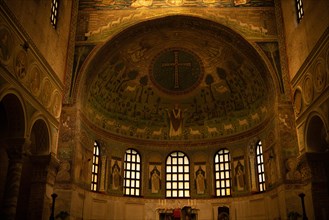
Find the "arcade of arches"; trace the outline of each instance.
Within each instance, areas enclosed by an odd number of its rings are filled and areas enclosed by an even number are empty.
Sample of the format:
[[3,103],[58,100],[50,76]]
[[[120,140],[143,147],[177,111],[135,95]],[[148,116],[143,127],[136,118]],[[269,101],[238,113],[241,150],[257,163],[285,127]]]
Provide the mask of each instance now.
[[[164,0],[72,0],[68,1],[46,0],[41,1],[1,0],[0,8],[0,219],[96,219],[132,219],[189,219],[193,220],[246,219],[329,219],[329,24],[328,1],[320,0],[316,6],[308,1],[252,0]],[[296,18],[296,1],[303,10]],[[326,19],[318,21],[319,14]]]

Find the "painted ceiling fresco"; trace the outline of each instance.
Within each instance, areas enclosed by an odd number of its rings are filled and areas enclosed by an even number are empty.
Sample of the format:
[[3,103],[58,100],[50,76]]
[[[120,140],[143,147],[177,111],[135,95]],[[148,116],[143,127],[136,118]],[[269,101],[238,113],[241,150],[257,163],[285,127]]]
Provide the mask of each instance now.
[[87,10],[94,9],[98,10],[111,9],[120,9],[143,8],[155,8],[180,7],[262,7],[273,6],[274,4],[273,0],[80,0],[79,5],[79,10]]
[[267,118],[268,114],[272,88],[265,69],[262,63],[252,47],[241,38],[229,30],[214,23],[196,18],[180,16],[172,16],[166,18],[144,22],[119,34],[100,49],[88,66],[82,94],[83,104],[83,110],[87,118],[102,129],[121,136],[154,140],[193,140],[218,138],[243,132],[255,128]]

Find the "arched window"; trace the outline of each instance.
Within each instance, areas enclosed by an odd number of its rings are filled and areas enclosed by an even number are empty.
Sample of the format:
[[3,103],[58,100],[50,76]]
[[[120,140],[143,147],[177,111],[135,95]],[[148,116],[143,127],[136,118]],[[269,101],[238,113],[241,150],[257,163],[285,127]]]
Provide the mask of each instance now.
[[302,0],[295,0],[296,7],[297,21],[300,22],[304,15],[303,2]]
[[51,24],[54,26],[52,27],[56,29],[57,25],[58,15],[59,4],[59,0],[52,0],[51,9],[51,18],[50,16]]
[[92,191],[96,191],[98,190],[99,170],[100,166],[99,165],[100,161],[99,156],[100,156],[100,152],[99,147],[97,142],[95,140],[93,150],[92,168],[92,174],[91,185],[91,189]]
[[256,146],[256,164],[257,168],[258,180],[259,191],[261,192],[266,190],[265,183],[265,174],[264,167],[263,152],[261,140],[260,142],[259,140]]
[[231,168],[230,163],[231,159],[230,158],[230,154],[229,150],[225,149],[220,149],[215,155],[214,161],[215,171],[214,173],[215,177],[215,192],[216,196],[230,196],[231,194]]
[[128,149],[125,154],[124,163],[124,195],[136,196],[140,196],[141,194],[141,158],[138,152],[132,149]]
[[173,152],[167,157],[166,164],[166,197],[190,197],[190,179],[189,174],[190,176],[189,160],[187,156],[183,153],[181,152]]

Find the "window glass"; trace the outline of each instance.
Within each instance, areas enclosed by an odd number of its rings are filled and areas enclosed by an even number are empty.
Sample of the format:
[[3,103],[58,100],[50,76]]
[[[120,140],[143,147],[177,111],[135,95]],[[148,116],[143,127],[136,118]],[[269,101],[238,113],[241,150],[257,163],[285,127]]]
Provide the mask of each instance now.
[[99,147],[97,142],[94,142],[93,151],[92,165],[91,186],[91,190],[93,191],[97,191],[98,180],[99,170],[99,162],[98,164],[99,158]]
[[54,29],[55,28],[57,27],[58,13],[59,0],[52,0],[51,9],[51,15],[50,17],[51,23]]
[[214,171],[215,183],[215,188],[216,196],[230,196],[231,194],[231,183],[230,185],[231,180],[230,171],[231,173],[230,162],[231,164],[230,158],[230,154],[229,150],[225,149],[220,149],[216,154],[214,160],[214,167],[215,173]]
[[138,152],[132,149],[128,149],[125,154],[124,167],[124,189],[123,191],[125,195],[136,196],[140,196],[140,190],[141,184],[140,186],[141,176],[141,160],[140,156]]
[[302,0],[296,0],[296,9],[297,17],[297,21],[300,22],[304,15],[303,4]]
[[189,160],[185,154],[181,152],[173,152],[167,157],[166,164],[166,197],[189,197],[189,191],[190,187],[189,180]]
[[258,141],[257,145],[256,146],[256,157],[257,167],[258,179],[259,189],[262,193],[263,190],[264,192],[266,188],[265,185],[265,176],[264,169],[262,145],[261,141]]

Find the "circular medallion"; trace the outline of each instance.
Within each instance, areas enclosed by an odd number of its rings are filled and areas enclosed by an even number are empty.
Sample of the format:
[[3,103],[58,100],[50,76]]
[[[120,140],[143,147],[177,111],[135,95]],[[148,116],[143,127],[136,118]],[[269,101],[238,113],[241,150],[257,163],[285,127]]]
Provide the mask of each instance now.
[[40,71],[37,65],[33,65],[29,72],[29,80],[28,85],[31,91],[36,96],[40,89],[41,77]]
[[44,106],[48,108],[50,106],[51,102],[50,102],[51,100],[50,99],[52,92],[53,89],[50,81],[48,78],[45,78],[43,84],[42,88],[41,97],[40,96],[41,101],[44,105]]
[[199,85],[203,76],[203,72],[202,63],[199,57],[192,52],[186,49],[180,48],[170,48],[163,51],[156,56],[155,57],[151,65],[150,75],[151,81],[155,84],[158,89],[167,93],[174,94],[184,94],[191,91]]
[[16,74],[19,79],[24,79],[27,73],[27,56],[25,51],[20,50],[17,54],[15,60],[15,65],[14,69]]
[[320,92],[324,88],[326,84],[326,80],[325,65],[323,60],[321,59],[319,59],[316,63],[314,68],[315,78],[314,82],[315,86],[315,89]]
[[61,111],[61,96],[58,90],[56,90],[53,94],[54,97],[53,100],[52,108],[53,114],[56,118],[59,118]]
[[314,89],[312,79],[310,74],[308,74],[305,79],[304,82],[303,91],[305,102],[306,104],[310,104],[312,102],[314,93]]
[[0,60],[6,63],[8,62],[11,55],[13,44],[13,39],[10,32],[7,28],[8,27],[1,26],[0,29],[0,39],[1,43],[0,52]]
[[299,89],[298,88],[295,92],[294,97],[294,103],[296,115],[299,115],[300,111],[301,113],[302,105],[302,95]]

